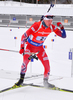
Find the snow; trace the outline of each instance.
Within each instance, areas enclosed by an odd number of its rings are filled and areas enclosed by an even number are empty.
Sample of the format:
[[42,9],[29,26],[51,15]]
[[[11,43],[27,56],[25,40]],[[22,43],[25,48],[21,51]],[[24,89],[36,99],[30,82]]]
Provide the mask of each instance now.
[[69,93],[67,93],[63,92],[65,93],[56,91],[48,90],[46,89],[45,91],[45,89],[33,87],[28,86],[23,88],[13,91],[15,90],[2,94],[1,95],[1,99],[6,100],[14,100],[12,99],[17,100],[15,99],[21,100],[19,99],[24,100],[25,99],[26,100],[30,100],[28,99],[33,100],[42,100],[40,99],[46,100],[44,99],[49,100],[47,99],[54,100],[52,99],[57,100],[70,100],[68,99],[72,100],[73,99],[72,95],[73,97],[73,94]]
[[[67,31],[67,37],[66,39],[62,39],[57,36],[58,37],[54,37],[54,33],[50,34],[44,44],[45,45],[47,45],[47,49],[45,49],[49,57],[50,62],[51,66],[51,74],[49,80],[49,82],[61,88],[63,88],[73,90],[73,77],[71,77],[71,62],[68,58],[68,55],[69,49],[73,47],[72,44],[73,39],[72,38],[72,31]],[[34,100],[35,97],[35,100],[40,100],[40,99],[44,100],[46,97],[46,100],[48,100],[48,97],[51,100],[66,100],[64,99],[68,100],[68,99],[72,100],[73,98],[73,94],[71,93],[62,92],[58,91],[50,90],[35,87],[27,86],[26,87],[18,89],[5,92],[0,94],[0,100],[11,100],[16,99],[20,100],[20,97],[22,100],[26,99],[27,100],[31,99]],[[18,53],[13,52],[5,51],[0,50],[0,90],[3,89],[8,88],[6,87],[12,86],[17,82],[20,76],[20,72],[22,61],[22,55],[21,55]],[[27,29],[28,28],[5,28],[1,27],[0,30],[0,48],[11,50],[14,50],[19,51],[20,46],[20,42],[21,36]],[[25,81],[23,82],[27,83],[31,83],[43,85],[43,75],[44,69],[40,61],[38,61],[34,60],[34,62],[30,62],[28,66],[28,68]],[[37,77],[27,78],[28,76],[31,77],[33,75],[40,75]],[[53,45],[51,39],[54,38],[55,40]],[[14,37],[17,37],[16,41],[15,39],[14,41]],[[12,31],[9,30],[12,29]]]
[[[28,15],[41,15],[45,14],[50,6],[50,4],[34,4],[22,3],[10,1],[0,1],[0,14],[21,14],[25,15],[23,14]],[[53,9],[52,7],[50,11],[50,12],[54,14],[52,15],[61,16],[73,16],[73,4],[62,4],[64,5],[60,4],[56,4]]]
[[[50,63],[51,69],[51,73],[49,78],[49,82],[61,88],[73,90],[73,78],[71,75],[72,67],[71,69],[72,62],[73,61],[69,59],[69,52],[73,47],[73,31],[66,31],[67,35],[67,39],[63,39],[57,36],[56,38],[54,33],[52,33],[50,34],[44,44],[45,45],[47,45],[47,49],[45,49],[47,53]],[[2,93],[0,93],[0,100],[21,100],[41,100],[39,99],[45,100],[49,100],[47,99],[54,100],[73,100],[73,94],[71,93],[59,91],[51,90],[43,88],[39,88],[30,86],[27,86],[25,87],[9,91]],[[18,53],[6,51],[0,50],[0,90],[13,86],[18,80],[20,76],[21,65],[23,60],[21,55]],[[0,13],[3,14],[33,14],[36,15],[40,14],[40,15],[44,13],[48,7],[48,5],[37,5],[24,3],[20,5],[20,3],[9,1],[11,2],[7,1],[3,2],[4,1],[0,1]],[[0,48],[5,49],[19,51],[20,47],[20,45],[21,35],[29,28],[18,28],[4,27],[0,27]],[[43,75],[44,70],[43,66],[39,60],[38,61],[34,60],[34,62],[30,62],[28,66],[28,67],[25,80],[24,82],[27,83],[32,83],[36,84],[43,85]],[[62,9],[65,11],[70,13],[71,14],[65,13],[60,13],[56,12],[55,14],[65,15],[73,15],[73,11],[72,12],[68,12],[72,9],[73,10],[73,9],[72,5],[55,5],[54,11],[55,13],[55,10],[58,11]],[[18,37],[17,38],[15,41],[14,37]],[[51,39],[54,39],[54,42],[51,41]],[[35,14],[35,10],[37,9],[36,14]],[[35,7],[33,12],[32,10],[34,8],[33,7]],[[33,75],[36,77],[32,77],[32,75]],[[38,10],[40,7],[40,11]],[[19,9],[18,11],[15,9]],[[29,78],[27,77],[31,77],[32,78]],[[23,11],[25,9],[25,12]],[[27,9],[27,11],[26,13],[26,9]],[[53,11],[53,10],[54,9],[50,10]],[[24,9],[22,10],[20,9]],[[28,10],[30,9],[30,11]],[[37,12],[38,11],[40,12]]]

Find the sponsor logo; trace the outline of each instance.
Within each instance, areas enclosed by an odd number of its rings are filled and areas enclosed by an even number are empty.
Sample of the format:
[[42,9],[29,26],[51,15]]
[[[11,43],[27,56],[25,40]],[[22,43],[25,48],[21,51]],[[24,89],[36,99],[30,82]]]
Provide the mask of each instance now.
[[43,58],[45,54],[45,50],[42,55]]
[[44,61],[49,59],[47,58],[49,57],[44,57],[43,59]]
[[34,27],[30,28],[33,30],[31,31],[35,31]]
[[28,42],[33,45],[38,46],[44,45],[42,44],[44,43],[39,44],[41,43],[32,42],[34,41],[30,40],[30,38],[28,38]]
[[48,34],[49,36],[50,32],[37,32],[43,35],[44,34]]
[[36,45],[37,47],[37,43],[31,41],[30,43]]

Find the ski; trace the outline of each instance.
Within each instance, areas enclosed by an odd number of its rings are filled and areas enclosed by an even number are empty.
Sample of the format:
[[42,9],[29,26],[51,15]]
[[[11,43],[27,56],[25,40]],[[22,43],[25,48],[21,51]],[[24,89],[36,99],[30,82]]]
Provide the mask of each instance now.
[[15,86],[15,85],[11,87],[1,90],[0,89],[0,93],[1,93],[11,90],[23,87],[28,86],[36,87],[41,88],[49,89],[50,90],[54,90],[66,92],[73,93],[73,90],[65,89],[56,87],[52,88],[49,87],[45,87],[41,85],[35,85],[37,84],[29,83],[30,84],[24,83],[26,84],[23,84],[19,86]]
[[19,86],[15,86],[15,85],[11,87],[5,88],[7,89],[0,90],[0,94],[1,93],[11,90],[23,87],[28,86],[32,86],[32,83],[26,84],[26,83]]
[[47,89],[60,91],[73,93],[73,90],[65,89],[56,87],[52,88],[48,87],[49,88],[39,85],[31,84],[31,86],[35,87],[46,88]]

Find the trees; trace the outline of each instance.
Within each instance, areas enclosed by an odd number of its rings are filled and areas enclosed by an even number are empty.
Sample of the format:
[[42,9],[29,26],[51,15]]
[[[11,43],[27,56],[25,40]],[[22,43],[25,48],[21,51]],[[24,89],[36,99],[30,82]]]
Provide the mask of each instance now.
[[37,2],[38,1],[38,3],[42,4],[49,4],[51,2],[55,2],[59,4],[69,4],[73,2],[73,0],[14,0],[12,1],[19,1],[29,3],[37,3]]

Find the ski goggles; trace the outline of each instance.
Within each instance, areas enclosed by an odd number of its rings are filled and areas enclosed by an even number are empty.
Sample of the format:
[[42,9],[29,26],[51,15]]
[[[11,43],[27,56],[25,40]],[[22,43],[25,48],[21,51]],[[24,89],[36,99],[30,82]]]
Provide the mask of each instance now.
[[53,16],[44,16],[47,17],[49,19],[53,19]]
[[52,19],[53,21],[53,16],[44,16],[44,20],[48,20]]

